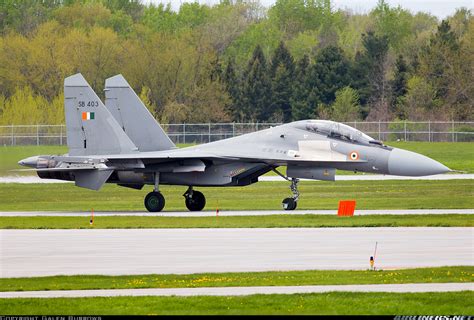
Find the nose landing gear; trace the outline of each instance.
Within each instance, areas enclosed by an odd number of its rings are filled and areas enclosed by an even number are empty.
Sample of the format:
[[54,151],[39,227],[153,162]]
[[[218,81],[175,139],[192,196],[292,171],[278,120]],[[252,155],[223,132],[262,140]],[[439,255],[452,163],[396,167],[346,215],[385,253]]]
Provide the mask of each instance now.
[[297,202],[299,198],[299,192],[297,188],[298,182],[299,184],[299,179],[295,178],[290,178],[284,175],[274,168],[272,170],[277,174],[283,178],[288,181],[291,181],[290,189],[293,194],[293,196],[288,198],[285,198],[282,202],[282,206],[284,210],[295,210],[297,206]]
[[286,210],[295,210],[297,206],[297,202],[299,198],[299,192],[297,188],[297,185],[300,179],[292,178],[290,188],[293,194],[293,196],[289,198],[285,198],[282,202],[283,209]]
[[206,201],[205,196],[201,192],[193,190],[192,186],[190,186],[186,192],[182,195],[185,197],[185,204],[187,208],[191,211],[200,211],[205,207]]

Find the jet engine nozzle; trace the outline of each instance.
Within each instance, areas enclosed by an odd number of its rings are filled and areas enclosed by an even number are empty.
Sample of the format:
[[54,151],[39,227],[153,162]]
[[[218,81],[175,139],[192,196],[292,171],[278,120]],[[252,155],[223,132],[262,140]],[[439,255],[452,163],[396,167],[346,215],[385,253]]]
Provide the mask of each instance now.
[[400,149],[394,148],[391,153],[388,159],[388,171],[390,175],[409,176],[425,176],[445,173],[451,171],[450,169],[437,161],[417,153]]
[[38,156],[32,156],[34,157],[29,157],[21,160],[19,161],[18,162],[19,165],[34,168],[47,168],[49,164],[49,159],[44,157]]

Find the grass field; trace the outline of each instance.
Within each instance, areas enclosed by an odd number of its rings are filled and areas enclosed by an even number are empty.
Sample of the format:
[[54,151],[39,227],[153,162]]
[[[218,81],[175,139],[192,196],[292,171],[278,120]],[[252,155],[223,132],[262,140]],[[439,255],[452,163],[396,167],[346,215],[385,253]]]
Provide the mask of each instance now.
[[[337,209],[339,200],[354,198],[357,202],[357,209],[377,209],[464,208],[474,208],[474,179],[437,181],[419,180],[357,181],[338,181],[334,182],[312,181],[304,181],[299,184],[301,194],[297,209]],[[0,211],[88,211],[92,208],[97,211],[144,210],[143,199],[152,188],[149,186],[140,191],[107,184],[99,192],[76,187],[72,184],[0,184]],[[207,198],[206,210],[239,210],[281,209],[281,200],[290,195],[288,184],[280,182],[262,182],[244,187],[215,188],[209,187],[198,188]],[[165,211],[186,210],[183,197],[186,187],[178,186],[161,186],[161,190],[166,199]]]
[[101,297],[87,298],[19,299],[0,299],[0,310],[5,314],[46,314],[50,315],[59,314],[79,314],[83,315],[106,314],[164,315],[183,314],[199,315],[204,314],[230,315],[241,314],[322,314],[326,315],[341,314],[361,314],[365,315],[374,314],[403,315],[423,314],[464,315],[474,314],[474,291],[464,291],[462,292],[425,293],[368,293],[336,292],[320,294],[264,295],[217,297],[123,297],[105,298]]
[[369,215],[349,217],[341,217],[325,215],[311,215],[283,215],[208,217],[161,217],[131,216],[95,217],[93,227],[89,222],[91,217],[0,217],[0,229],[113,229],[142,228],[274,228],[289,227],[293,228],[306,227],[317,228],[322,227],[474,227],[474,220],[470,214],[418,215]]
[[[474,147],[474,143],[467,143],[459,142],[455,143],[449,142],[388,142],[387,144],[391,146],[417,152],[439,161],[453,170],[459,170],[474,173]],[[13,169],[21,169],[22,167],[16,164],[18,161],[27,157],[38,155],[63,154],[67,152],[67,146],[6,146],[0,148],[0,175],[35,174],[32,172],[7,172]],[[338,174],[352,174],[352,172],[339,171]],[[189,144],[185,145],[179,145],[180,147],[189,146]],[[268,174],[274,174],[273,172]]]
[[450,267],[422,268],[379,271],[365,271],[353,270],[349,271],[339,270],[335,271],[327,270],[254,272],[236,273],[211,273],[178,275],[174,274],[162,274],[115,276],[90,275],[70,276],[58,276],[23,278],[0,278],[0,291],[20,291],[108,289],[153,288],[178,288],[211,287],[262,286],[338,285],[361,284],[412,283],[436,283],[459,282],[474,282],[474,266],[455,266]]

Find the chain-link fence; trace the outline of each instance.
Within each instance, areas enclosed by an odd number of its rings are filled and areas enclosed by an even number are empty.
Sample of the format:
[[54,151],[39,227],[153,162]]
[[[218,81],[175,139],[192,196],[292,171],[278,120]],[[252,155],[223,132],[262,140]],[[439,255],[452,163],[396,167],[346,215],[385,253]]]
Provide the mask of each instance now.
[[[439,142],[447,141],[452,142],[474,142],[474,122],[417,122],[401,121],[399,122],[347,122],[347,124],[362,131],[375,139],[386,141],[416,141]],[[162,124],[164,129],[175,143],[184,144],[197,144],[210,142],[241,135],[279,125],[279,123],[212,123],[186,124]],[[0,145],[67,145],[66,129],[64,125],[11,125],[9,126],[0,126]]]

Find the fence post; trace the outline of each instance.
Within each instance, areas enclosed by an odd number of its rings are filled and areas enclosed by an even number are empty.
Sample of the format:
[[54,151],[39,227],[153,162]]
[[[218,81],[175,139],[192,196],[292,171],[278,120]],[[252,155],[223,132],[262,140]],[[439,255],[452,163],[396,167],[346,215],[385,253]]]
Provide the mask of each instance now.
[[36,132],[37,136],[37,146],[39,146],[39,125],[37,125],[36,128],[37,128]]
[[429,142],[431,142],[431,124],[430,119],[428,123],[428,127],[429,131],[428,129],[429,133],[428,131],[429,137]]
[[209,121],[208,126],[208,142],[211,142],[211,124]]
[[62,133],[63,135],[63,129],[62,131],[63,126],[61,124],[60,129],[60,144],[62,147],[63,143],[63,138]]
[[404,124],[404,141],[407,141],[407,124],[405,119]]
[[235,122],[233,122],[232,131],[232,137],[235,137]]
[[12,124],[11,126],[11,144],[13,147],[14,143],[14,129]]
[[379,141],[383,140],[381,138],[381,123],[379,119],[378,124],[378,139]]
[[454,135],[455,137],[454,126],[454,120],[452,120],[452,142],[455,142],[455,138]]
[[187,143],[186,142],[186,123],[183,123],[183,144]]

